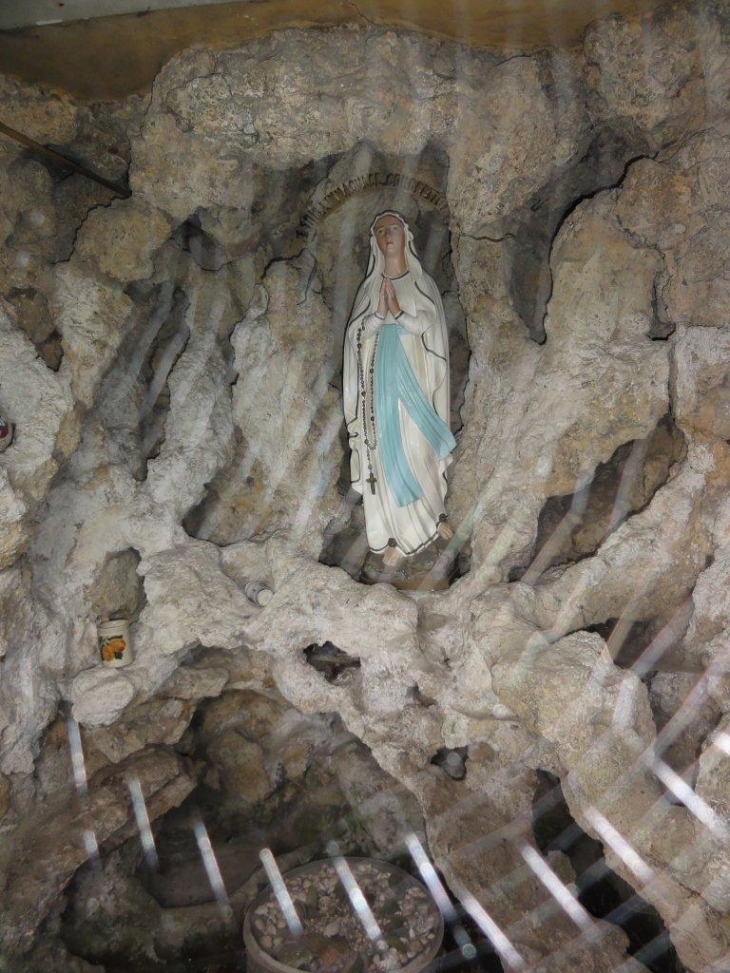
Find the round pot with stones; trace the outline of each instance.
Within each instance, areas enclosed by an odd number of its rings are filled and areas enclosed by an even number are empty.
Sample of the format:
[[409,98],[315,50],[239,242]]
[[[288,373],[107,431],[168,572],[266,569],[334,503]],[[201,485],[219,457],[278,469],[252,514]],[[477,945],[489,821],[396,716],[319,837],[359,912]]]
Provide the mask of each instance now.
[[301,934],[291,933],[271,888],[262,892],[249,907],[244,920],[244,935],[249,973],[392,973],[417,973],[431,961],[440,947],[443,935],[443,918],[424,886],[402,869],[387,862],[374,859],[346,858],[348,863],[383,935],[375,943],[369,939],[337,875],[332,860],[317,861],[290,871],[283,877],[303,927]]

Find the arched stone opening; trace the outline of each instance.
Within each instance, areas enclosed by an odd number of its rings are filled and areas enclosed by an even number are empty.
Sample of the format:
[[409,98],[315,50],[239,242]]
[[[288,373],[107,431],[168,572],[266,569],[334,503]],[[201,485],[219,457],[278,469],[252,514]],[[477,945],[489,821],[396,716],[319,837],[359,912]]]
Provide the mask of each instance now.
[[[197,784],[185,801],[152,822],[154,852],[142,845],[139,834],[101,846],[101,856],[77,871],[66,892],[66,903],[60,922],[61,937],[70,954],[101,965],[110,973],[123,970],[145,973],[161,968],[176,972],[194,966],[209,973],[226,973],[239,968],[244,959],[241,929],[244,911],[266,882],[258,852],[269,847],[284,870],[327,856],[327,845],[335,840],[343,854],[384,858],[408,864],[402,837],[411,831],[423,835],[423,820],[415,796],[380,768],[365,745],[346,729],[337,715],[300,714],[274,691],[233,690],[199,705],[174,748],[192,769]],[[225,888],[226,908],[221,908],[220,889],[213,886],[197,839],[203,823]],[[164,710],[152,708],[146,716],[151,721],[165,719]]]

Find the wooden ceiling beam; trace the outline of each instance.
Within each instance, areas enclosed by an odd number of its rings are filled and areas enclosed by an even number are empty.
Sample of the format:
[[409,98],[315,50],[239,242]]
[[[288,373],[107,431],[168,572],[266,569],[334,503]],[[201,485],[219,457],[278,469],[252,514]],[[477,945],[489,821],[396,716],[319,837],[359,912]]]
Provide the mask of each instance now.
[[417,0],[288,0],[245,0],[238,2],[151,11],[0,32],[0,72],[62,90],[85,100],[110,100],[148,89],[165,61],[194,43],[224,50],[286,27],[331,27],[346,24],[387,26],[418,30],[438,37],[508,52],[577,43],[589,22],[614,12],[634,17],[659,6],[662,0]]

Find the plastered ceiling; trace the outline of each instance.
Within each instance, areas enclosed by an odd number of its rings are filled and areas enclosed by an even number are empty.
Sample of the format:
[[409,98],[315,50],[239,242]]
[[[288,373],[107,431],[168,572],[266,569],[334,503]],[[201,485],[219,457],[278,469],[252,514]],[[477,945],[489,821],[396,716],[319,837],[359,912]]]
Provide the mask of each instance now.
[[480,46],[510,51],[576,43],[589,22],[611,13],[635,16],[661,5],[659,0],[434,0],[252,0],[223,3],[212,0],[192,5],[189,0],[159,0],[141,5],[138,0],[31,0],[26,4],[10,4],[0,11],[0,72],[47,84],[86,99],[111,99],[148,88],[162,65],[175,53],[196,43],[225,49],[284,27],[328,27],[346,24],[389,26],[411,29]]

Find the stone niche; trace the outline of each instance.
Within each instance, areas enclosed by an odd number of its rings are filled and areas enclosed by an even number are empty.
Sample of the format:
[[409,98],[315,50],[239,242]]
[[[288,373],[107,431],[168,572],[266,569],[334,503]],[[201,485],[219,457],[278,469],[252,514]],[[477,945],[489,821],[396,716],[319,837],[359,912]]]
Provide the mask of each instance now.
[[[69,952],[109,971],[201,968],[211,972],[237,969],[243,954],[241,930],[245,908],[265,885],[258,852],[270,847],[283,870],[326,855],[328,842],[336,841],[343,853],[403,860],[402,836],[410,832],[423,835],[423,820],[414,794],[382,771],[366,747],[345,729],[338,716],[302,715],[271,690],[269,696],[247,690],[232,690],[198,706],[175,749],[196,768],[198,785],[188,799],[155,821],[156,863],[146,856],[137,834],[79,870],[65,892],[66,905],[60,919],[60,935]],[[194,828],[203,819],[227,891],[229,912],[217,901],[201,859]],[[149,718],[161,719],[160,710],[148,712]],[[137,729],[143,720],[140,713],[134,721]]]
[[[232,50],[189,49],[163,65],[150,92],[94,104],[2,77],[3,121],[132,191],[127,198],[8,140],[0,143],[0,414],[16,426],[0,464],[0,970],[102,973],[234,969],[241,959],[240,914],[262,880],[255,856],[268,843],[287,866],[322,855],[327,842],[405,862],[405,833],[418,832],[459,908],[476,899],[534,973],[726,973],[730,942],[728,619],[730,615],[730,276],[727,251],[730,156],[730,22],[724,3],[695,0],[632,19],[599,17],[571,49],[493,51],[373,26],[279,31]],[[340,398],[342,333],[366,259],[367,227],[381,208],[400,208],[411,219],[419,252],[443,293],[450,329],[455,450],[447,502],[460,554],[450,588],[415,592],[358,581],[365,555],[359,507],[348,494]],[[122,616],[131,620],[134,664],[109,670],[98,661],[96,621]],[[207,825],[233,913],[213,903],[193,839],[198,821]],[[471,969],[497,971],[515,956],[462,917],[479,953]],[[160,867],[144,856],[135,810],[143,796]],[[572,919],[542,880],[548,866],[573,898]],[[274,594],[264,607],[246,597],[246,583],[261,580]],[[452,935],[444,962],[458,960]]]
[[[377,212],[395,208],[408,219],[424,269],[439,283],[447,314],[451,360],[452,430],[459,432],[468,374],[469,354],[466,325],[453,264],[449,213],[445,195],[448,181],[448,156],[435,144],[426,144],[421,152],[411,156],[386,153],[363,141],[351,150],[297,170],[262,175],[262,193],[278,199],[256,231],[269,236],[271,257],[246,316],[230,337],[237,361],[247,362],[246,376],[239,373],[234,390],[237,431],[231,457],[207,486],[204,495],[182,522],[189,535],[224,546],[246,539],[262,540],[291,522],[295,509],[300,520],[326,501],[331,518],[325,526],[320,561],[342,567],[358,580],[367,554],[361,501],[350,489],[349,457],[344,424],[340,421],[344,328],[369,259],[369,228]],[[225,247],[237,253],[252,246],[251,241],[226,241],[219,215],[198,211],[194,222],[201,227],[185,244],[193,255],[208,248],[211,269],[221,269],[229,260]],[[283,428],[295,429],[293,444],[271,438],[269,424],[274,404],[262,400],[261,389],[282,389],[275,406]],[[289,228],[282,228],[283,208],[300,217],[298,225],[289,217]],[[301,470],[293,480],[291,469]]]

